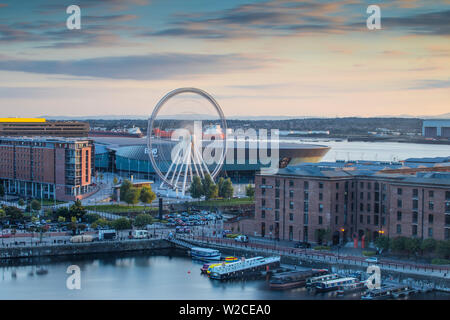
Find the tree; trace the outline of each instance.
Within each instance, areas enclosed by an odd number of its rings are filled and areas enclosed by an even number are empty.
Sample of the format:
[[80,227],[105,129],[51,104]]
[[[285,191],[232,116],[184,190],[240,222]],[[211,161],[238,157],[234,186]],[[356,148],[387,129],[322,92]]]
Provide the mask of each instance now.
[[407,251],[408,255],[415,254],[418,252],[421,247],[421,240],[417,238],[406,238],[405,243],[405,250]]
[[22,221],[24,220],[24,216],[23,212],[19,208],[12,206],[8,206],[4,208],[7,218],[13,221]]
[[390,242],[388,237],[384,236],[379,236],[375,241],[375,245],[378,249],[387,250],[389,249],[389,246]]
[[[123,200],[128,204],[130,205],[130,204],[134,205],[138,203],[139,202],[140,190],[141,189],[133,187],[129,189],[128,190],[125,194],[125,196]],[[122,195],[121,198],[122,200]]]
[[203,194],[204,194],[206,200],[212,199],[217,197],[218,195],[218,187],[214,182],[209,174],[206,174],[204,178],[202,181]]
[[96,228],[99,226],[102,227],[111,227],[111,222],[103,218],[99,218],[91,224],[91,227],[95,229]]
[[201,180],[199,176],[194,176],[191,184],[189,190],[191,196],[196,199],[200,198],[203,194],[203,188]]
[[329,236],[331,235],[331,230],[329,229],[316,229],[315,232],[316,238],[319,245],[321,245],[324,241],[326,244],[329,240]]
[[248,184],[245,189],[246,192],[246,196],[252,198],[255,196],[255,188],[250,184]]
[[59,216],[57,219],[58,223],[63,223],[67,220],[62,216]]
[[69,212],[69,216],[72,217],[76,217],[76,219],[83,219],[85,214],[87,213],[87,211],[83,206],[80,200],[78,198],[71,207],[70,205]]
[[144,227],[153,222],[153,219],[151,215],[149,214],[141,214],[137,215],[134,221],[134,225],[137,227]]
[[143,186],[140,191],[140,193],[139,198],[142,203],[146,204],[150,204],[156,199],[156,195],[152,190],[150,186]]
[[124,199],[125,199],[127,193],[133,186],[133,185],[129,180],[125,179],[122,184],[120,188],[120,200],[125,201]]
[[424,240],[423,241],[421,246],[421,250],[425,253],[429,253],[427,254],[434,252],[437,246],[437,242],[435,239],[431,238],[428,238]]
[[221,177],[218,182],[218,187],[219,197],[225,198],[226,199],[230,199],[233,195],[234,189],[230,178],[226,179],[225,179]]
[[117,185],[118,184],[118,180],[117,177],[114,177],[113,182],[114,185]]
[[126,218],[122,217],[112,221],[112,223],[111,224],[114,229],[118,230],[122,230],[131,229],[132,225],[130,220]]
[[60,207],[55,211],[54,216],[59,217],[63,217],[67,220],[68,219],[70,219],[69,210],[67,207]]
[[405,250],[405,246],[406,238],[404,237],[397,237],[393,239],[392,238],[390,245],[391,249],[395,252],[401,252]]
[[25,204],[24,200],[23,199],[19,199],[18,201],[18,205],[20,206],[24,206]]
[[33,211],[37,211],[41,210],[41,205],[39,201],[35,199],[33,199],[30,204],[31,208]]
[[436,249],[436,251],[440,256],[441,257],[445,259],[449,259],[450,257],[450,240],[447,240],[443,241],[438,241]]
[[101,217],[99,214],[91,213],[90,213],[85,215],[85,219],[87,223],[92,223],[102,218]]

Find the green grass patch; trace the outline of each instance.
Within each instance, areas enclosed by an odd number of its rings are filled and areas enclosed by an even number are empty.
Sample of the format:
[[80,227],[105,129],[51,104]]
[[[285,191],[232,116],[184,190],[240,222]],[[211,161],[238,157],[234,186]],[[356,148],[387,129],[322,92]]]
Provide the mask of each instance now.
[[376,253],[375,251],[362,251],[362,253],[364,256],[371,257],[377,254]]
[[250,198],[238,198],[234,199],[223,199],[199,201],[190,202],[189,204],[195,205],[198,206],[212,207],[216,206],[219,207],[224,206],[228,206],[245,205],[254,204],[254,199]]
[[450,260],[449,259],[435,258],[436,259],[432,259],[431,263],[435,265],[445,265],[450,264]]
[[241,234],[228,234],[227,233],[226,238],[235,238]]
[[[55,201],[54,200],[44,199],[46,200],[42,200],[42,207],[43,206],[51,206],[55,205]],[[67,203],[64,201],[60,201],[56,200],[56,205]],[[35,200],[39,200],[37,201],[41,202],[41,200],[37,199]]]
[[328,250],[332,249],[328,246],[317,246],[312,249],[316,250]]
[[108,205],[88,206],[84,207],[88,210],[104,212],[109,213],[123,213],[138,212],[151,211],[155,211],[159,210],[157,208],[141,206],[131,206],[118,204],[114,204],[112,205]]

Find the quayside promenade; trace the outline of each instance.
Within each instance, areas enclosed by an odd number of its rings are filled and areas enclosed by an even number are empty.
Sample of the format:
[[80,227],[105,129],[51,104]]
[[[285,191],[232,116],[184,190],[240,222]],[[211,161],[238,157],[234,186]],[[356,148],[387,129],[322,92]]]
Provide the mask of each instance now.
[[[221,250],[222,252],[238,256],[240,255],[253,256],[259,255],[266,256],[281,255],[281,263],[295,266],[310,267],[321,267],[335,270],[352,272],[357,271],[366,271],[368,266],[373,264],[366,261],[364,257],[346,255],[329,252],[318,251],[310,249],[300,249],[276,245],[257,243],[241,243],[228,239],[206,237],[190,236],[178,237],[177,238],[192,245],[214,248]],[[399,281],[407,279],[419,282],[421,286],[431,286],[435,289],[450,292],[450,268],[447,266],[439,266],[428,264],[421,264],[408,261],[395,261],[387,259],[379,259],[377,266],[381,268],[382,278],[390,280],[395,279]]]

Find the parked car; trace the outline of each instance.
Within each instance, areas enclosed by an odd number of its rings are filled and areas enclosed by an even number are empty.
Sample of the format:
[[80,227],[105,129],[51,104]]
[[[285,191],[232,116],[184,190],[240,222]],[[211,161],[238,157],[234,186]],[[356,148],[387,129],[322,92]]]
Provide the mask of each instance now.
[[137,239],[141,239],[148,238],[149,233],[148,232],[147,230],[133,230],[132,234],[132,238]]
[[311,248],[311,244],[307,242],[304,242],[300,241],[296,243],[295,243],[294,247],[297,248]]
[[231,234],[231,230],[225,230],[222,232],[223,238],[226,238],[228,234]]
[[373,263],[377,264],[378,262],[378,258],[376,257],[371,257],[364,260],[369,263]]
[[90,235],[77,235],[70,238],[70,242],[75,243],[92,242],[94,239],[94,237]]
[[245,235],[238,235],[238,236],[234,238],[236,242],[247,243],[249,242],[249,240],[247,236]]

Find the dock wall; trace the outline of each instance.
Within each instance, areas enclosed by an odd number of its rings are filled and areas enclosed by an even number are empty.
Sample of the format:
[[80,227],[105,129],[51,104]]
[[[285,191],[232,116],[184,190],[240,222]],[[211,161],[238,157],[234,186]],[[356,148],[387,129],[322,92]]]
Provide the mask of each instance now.
[[170,243],[162,239],[145,239],[143,240],[110,241],[83,243],[57,244],[57,245],[38,246],[18,247],[4,248],[0,249],[0,265],[5,265],[9,264],[14,260],[26,258],[45,257],[55,256],[92,254],[113,253],[159,249],[168,249],[173,247]]

